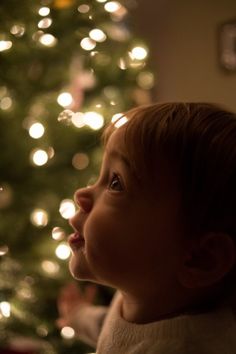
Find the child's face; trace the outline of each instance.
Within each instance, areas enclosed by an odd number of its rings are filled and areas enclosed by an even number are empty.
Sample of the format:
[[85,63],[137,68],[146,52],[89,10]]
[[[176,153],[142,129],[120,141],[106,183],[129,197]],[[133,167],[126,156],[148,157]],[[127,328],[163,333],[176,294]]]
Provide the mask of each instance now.
[[129,162],[124,160],[121,156],[126,156],[126,151],[123,139],[124,129],[119,128],[111,136],[106,147],[99,179],[93,186],[78,190],[75,195],[75,199],[80,207],[78,212],[71,220],[71,225],[83,235],[85,241],[82,247],[73,243],[72,248],[72,256],[70,262],[70,269],[75,278],[97,282],[126,291],[140,293],[148,288],[151,292],[153,286],[164,294],[166,292],[171,293],[174,284],[177,280],[177,274],[181,259],[183,232],[183,223],[181,219],[180,197],[173,173],[161,158],[158,163],[160,170],[158,178],[147,185],[140,185],[133,174],[129,166]]

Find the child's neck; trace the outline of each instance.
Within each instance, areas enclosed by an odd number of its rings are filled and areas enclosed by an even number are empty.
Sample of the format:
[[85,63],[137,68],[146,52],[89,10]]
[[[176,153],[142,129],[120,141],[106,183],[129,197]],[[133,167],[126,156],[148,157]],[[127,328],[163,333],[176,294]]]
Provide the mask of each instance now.
[[202,304],[195,305],[195,306],[191,303],[175,303],[173,297],[170,305],[166,302],[166,298],[161,304],[157,296],[152,299],[143,300],[126,294],[127,293],[123,293],[123,299],[121,309],[121,315],[123,319],[129,322],[138,324],[142,324],[154,322],[187,314],[191,315],[199,313],[208,311],[207,307]]

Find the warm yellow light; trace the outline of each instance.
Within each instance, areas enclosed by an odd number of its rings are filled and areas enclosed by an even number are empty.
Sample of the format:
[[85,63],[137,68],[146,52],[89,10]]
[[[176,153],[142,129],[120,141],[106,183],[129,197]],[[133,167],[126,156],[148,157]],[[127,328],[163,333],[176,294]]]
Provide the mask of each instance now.
[[118,65],[121,70],[126,70],[127,68],[127,64],[124,58],[120,58],[118,61]]
[[115,123],[118,119],[122,117],[124,115],[121,113],[117,113],[113,115],[111,121],[113,123]]
[[44,260],[43,262],[42,260],[41,266],[44,271],[49,274],[53,275],[57,273],[58,273],[58,272],[60,268],[58,263],[48,260]]
[[0,102],[0,108],[3,110],[7,110],[11,108],[13,103],[11,97],[3,97]]
[[16,35],[14,36],[19,37],[23,36],[24,32],[25,34],[25,27],[22,25],[13,25],[10,30],[11,34]]
[[78,11],[81,13],[85,13],[89,12],[90,8],[90,6],[86,4],[83,4],[78,7]]
[[53,147],[49,146],[51,147],[49,147],[47,152],[48,156],[49,159],[53,158],[55,154],[55,149],[54,151]]
[[104,3],[108,0],[95,0],[100,3]]
[[39,39],[39,42],[44,45],[48,47],[52,47],[56,45],[57,41],[57,39],[51,34],[42,34]]
[[29,129],[29,134],[32,138],[37,139],[38,139],[43,136],[45,130],[43,125],[40,123],[33,123]]
[[101,30],[96,28],[96,29],[91,30],[89,33],[90,38],[95,41],[99,42],[103,42],[105,41],[107,37],[105,33]]
[[47,163],[48,159],[48,155],[46,151],[45,150],[37,149],[36,149],[31,152],[31,159],[35,165],[40,166],[42,166]]
[[11,311],[11,307],[10,303],[6,301],[2,301],[1,303],[0,301],[0,314],[5,317],[7,318],[10,317]]
[[69,199],[64,199],[60,204],[59,211],[62,217],[66,219],[68,219],[74,216],[75,212],[76,212],[76,208],[74,203],[73,200]]
[[38,227],[43,227],[47,225],[48,223],[48,213],[44,210],[39,208],[34,210],[33,211],[30,216],[30,221],[31,219],[32,224]]
[[104,117],[100,114],[96,112],[87,112],[84,114],[86,125],[88,125],[91,129],[96,130],[97,130],[103,127],[104,125]]
[[115,1],[111,1],[107,2],[104,6],[105,10],[110,13],[113,13],[117,11],[121,8],[121,4],[119,2]]
[[0,246],[0,256],[4,256],[9,250],[8,246],[4,245],[5,246]]
[[0,40],[0,52],[2,51],[9,50],[12,46],[12,41],[10,41]]
[[50,12],[50,8],[48,7],[41,7],[38,12],[40,16],[48,16]]
[[140,46],[136,46],[138,47],[134,47],[131,51],[133,58],[137,60],[142,60],[146,58],[147,54],[148,54],[146,49]]
[[115,127],[118,128],[125,124],[128,120],[128,118],[121,113],[116,113],[118,114],[113,115],[112,120],[111,120]]
[[[63,111],[59,114],[58,119],[59,122],[64,122],[64,123],[69,125],[71,122],[74,115],[74,112],[68,109],[67,109]],[[62,102],[60,102],[64,104],[64,99],[63,97],[62,101],[61,98],[60,99]],[[69,100],[69,95],[68,98]]]
[[70,248],[67,243],[62,243],[58,245],[55,251],[55,253],[58,258],[62,260],[65,260],[69,258],[71,253]]
[[66,339],[71,339],[75,336],[75,332],[73,328],[68,326],[66,326],[62,328],[61,331],[61,336]]
[[41,20],[38,22],[38,28],[43,29],[50,27],[52,23],[52,19],[50,18],[45,18]]
[[61,240],[65,237],[65,233],[64,230],[60,227],[54,227],[52,231],[52,237],[53,239],[59,241],[57,240]]
[[72,95],[68,92],[64,92],[60,94],[59,95],[57,99],[58,104],[62,106],[63,107],[67,107],[71,105],[73,101],[73,99]]
[[89,163],[89,159],[87,154],[83,153],[77,153],[73,156],[72,163],[72,164],[76,169],[81,170],[85,169],[88,165]]
[[90,38],[88,37],[86,37],[82,39],[80,43],[80,44],[83,49],[88,51],[93,50],[96,46],[96,42]]
[[74,114],[73,115],[71,119],[71,120],[74,126],[79,127],[77,128],[81,128],[85,126],[86,124],[84,120],[84,114],[80,112],[78,112]]

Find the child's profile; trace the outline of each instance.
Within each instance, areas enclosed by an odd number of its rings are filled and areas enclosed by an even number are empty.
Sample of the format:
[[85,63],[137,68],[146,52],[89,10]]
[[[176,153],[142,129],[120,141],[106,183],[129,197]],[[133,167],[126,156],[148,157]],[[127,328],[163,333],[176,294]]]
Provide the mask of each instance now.
[[[96,354],[149,354],[236,353],[236,320],[233,310],[234,303],[236,256],[236,115],[216,105],[205,103],[158,103],[133,109],[124,114],[127,120],[123,126],[112,122],[104,132],[104,155],[99,177],[94,185],[77,190],[74,196],[79,208],[70,223],[75,232],[68,238],[72,253],[69,267],[74,278],[108,286],[117,290],[108,315],[105,308],[96,309],[92,304],[95,292],[93,285],[89,288],[81,306],[75,304],[71,311],[60,311],[61,319],[79,329],[84,317],[89,318],[86,338],[91,338],[90,344],[97,346]],[[91,321],[99,319],[100,323],[91,330]],[[74,298],[81,299],[81,295],[74,288]]]

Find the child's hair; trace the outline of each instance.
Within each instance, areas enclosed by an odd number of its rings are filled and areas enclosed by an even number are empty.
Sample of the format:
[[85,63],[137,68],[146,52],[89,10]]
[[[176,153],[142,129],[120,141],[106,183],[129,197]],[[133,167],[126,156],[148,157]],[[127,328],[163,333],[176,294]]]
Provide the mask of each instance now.
[[[124,134],[126,150],[133,168],[136,174],[151,181],[153,187],[155,179],[157,156],[164,157],[169,163],[173,172],[176,176],[181,193],[184,215],[193,236],[206,231],[225,232],[236,240],[236,115],[216,105],[205,103],[158,103],[152,105],[137,107],[123,114],[129,120],[120,128],[125,130]],[[109,125],[104,134],[105,145],[114,130],[117,122]]]

